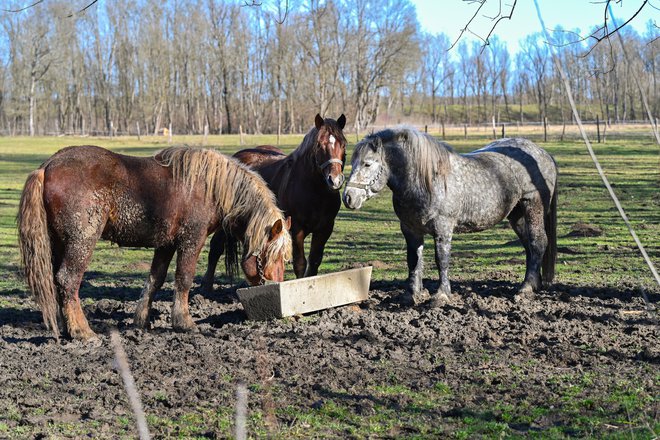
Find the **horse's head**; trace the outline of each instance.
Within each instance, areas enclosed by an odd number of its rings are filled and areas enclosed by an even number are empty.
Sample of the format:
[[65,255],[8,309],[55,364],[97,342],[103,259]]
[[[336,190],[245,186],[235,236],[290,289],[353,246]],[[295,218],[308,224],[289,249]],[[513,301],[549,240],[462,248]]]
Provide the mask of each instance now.
[[355,148],[351,162],[352,170],[346,185],[343,198],[345,206],[350,209],[358,209],[362,206],[363,202],[379,193],[386,185],[389,175],[389,169],[385,159],[385,149],[381,138],[376,135],[371,135],[362,140]]
[[250,255],[243,259],[241,265],[247,280],[250,285],[259,285],[263,284],[267,281],[282,282],[284,278],[284,265],[286,260],[290,259],[291,249],[291,239],[288,231],[291,225],[291,218],[288,216],[286,220],[278,219],[272,226],[268,232],[268,240],[258,253]]
[[318,131],[314,156],[316,165],[323,176],[326,183],[331,190],[338,191],[344,183],[345,178],[343,174],[346,152],[346,140],[342,131],[347,120],[343,114],[336,120],[328,118],[324,120],[318,113],[315,118],[315,125]]

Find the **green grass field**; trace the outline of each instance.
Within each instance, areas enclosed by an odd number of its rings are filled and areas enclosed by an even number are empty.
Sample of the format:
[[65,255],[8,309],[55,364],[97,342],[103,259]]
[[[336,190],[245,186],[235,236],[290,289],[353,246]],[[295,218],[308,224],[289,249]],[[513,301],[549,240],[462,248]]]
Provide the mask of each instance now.
[[[542,144],[556,159],[560,168],[558,230],[560,254],[558,259],[557,282],[579,285],[613,286],[622,284],[650,289],[657,289],[650,272],[607,193],[582,143],[554,143]],[[165,138],[143,137],[140,142],[135,138],[0,138],[0,255],[4,275],[0,279],[0,291],[24,291],[24,286],[18,279],[18,259],[15,217],[21,191],[26,175],[57,150],[68,145],[96,144],[124,154],[149,155],[168,145]],[[374,279],[403,279],[406,275],[404,240],[399,230],[398,221],[392,210],[390,196],[387,191],[371,200],[359,211],[340,210],[333,235],[326,248],[322,272],[336,271],[361,262],[376,262]],[[610,139],[607,144],[595,144],[596,153],[641,240],[656,266],[660,266],[660,192],[659,147],[641,133],[639,138],[619,142]],[[476,234],[455,235],[453,245],[450,277],[454,280],[500,279],[510,281],[520,280],[524,271],[524,251],[519,245],[505,245],[516,238],[506,222],[492,229]],[[106,242],[99,242],[89,270],[110,277],[145,274],[151,259],[151,250],[121,249]],[[238,136],[209,136],[206,144],[228,154],[240,149]],[[568,235],[576,223],[585,223],[600,227],[604,232],[598,237],[573,237]],[[458,139],[450,141],[458,151],[465,152],[484,146],[484,140]],[[437,274],[433,262],[430,237],[426,243],[425,261],[426,267],[425,278],[435,278]],[[245,146],[276,142],[274,136],[245,136]],[[285,152],[295,149],[302,136],[282,136],[282,145]],[[176,142],[200,146],[202,137],[175,137]],[[202,273],[206,261],[205,253],[199,261],[198,274]],[[345,173],[351,173],[349,163]]]

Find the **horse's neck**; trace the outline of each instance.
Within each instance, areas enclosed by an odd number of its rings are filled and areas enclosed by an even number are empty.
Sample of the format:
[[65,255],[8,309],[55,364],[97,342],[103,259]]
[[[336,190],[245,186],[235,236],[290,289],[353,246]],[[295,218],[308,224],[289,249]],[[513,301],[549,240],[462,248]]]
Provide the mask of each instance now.
[[386,162],[389,172],[387,183],[387,186],[394,192],[403,191],[407,189],[410,183],[410,173],[411,173],[409,160],[405,157],[405,153],[399,146],[386,148],[384,152],[384,161]]

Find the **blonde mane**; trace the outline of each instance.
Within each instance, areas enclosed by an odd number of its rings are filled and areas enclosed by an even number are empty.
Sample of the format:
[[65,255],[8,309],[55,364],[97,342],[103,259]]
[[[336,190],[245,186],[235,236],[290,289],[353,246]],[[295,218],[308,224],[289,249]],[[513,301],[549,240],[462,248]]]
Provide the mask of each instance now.
[[[175,183],[180,183],[191,191],[196,185],[203,185],[205,201],[216,205],[225,229],[235,220],[245,218],[247,222],[244,241],[248,254],[255,255],[262,252],[269,238],[269,232],[272,226],[278,219],[284,221],[283,213],[277,206],[274,196],[263,179],[259,175],[237,161],[223,155],[215,150],[186,147],[169,147],[153,156],[160,165],[171,168]],[[272,257],[282,255],[288,261],[291,257],[291,239],[289,233],[283,233],[279,239],[272,242],[266,250],[266,261],[271,261]]]

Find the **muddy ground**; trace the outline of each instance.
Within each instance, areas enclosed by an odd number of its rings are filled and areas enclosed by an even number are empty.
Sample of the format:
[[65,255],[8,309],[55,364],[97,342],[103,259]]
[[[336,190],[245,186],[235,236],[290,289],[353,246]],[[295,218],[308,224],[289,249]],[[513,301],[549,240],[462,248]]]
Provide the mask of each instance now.
[[[41,324],[40,315],[28,299],[15,290],[2,299],[11,306],[0,308],[0,435],[27,438],[75,437],[111,438],[136,435],[120,376],[113,367],[109,330],[118,327],[155,437],[188,436],[181,426],[191,413],[203,416],[190,419],[199,438],[223,438],[230,434],[235,384],[241,380],[250,386],[249,413],[276,414],[274,434],[284,437],[342,437],[370,435],[368,428],[312,427],[295,413],[310,415],[331,403],[367,420],[378,411],[394,410],[400,417],[386,431],[372,434],[376,438],[403,437],[417,434],[432,438],[470,429],[470,424],[493,421],[504,425],[506,435],[554,434],[576,436],[637,433],[635,438],[651,437],[660,417],[658,412],[660,345],[657,306],[659,292],[649,292],[650,307],[635,288],[591,288],[557,285],[521,302],[513,302],[515,285],[506,281],[452,283],[461,300],[437,309],[423,303],[409,308],[398,303],[404,286],[398,282],[372,281],[370,299],[358,306],[346,306],[303,317],[267,322],[248,322],[231,288],[217,290],[211,296],[197,292],[191,299],[191,311],[199,329],[194,333],[174,333],[169,327],[170,289],[156,295],[154,329],[144,332],[131,327],[132,315],[140,289],[96,288],[94,280],[86,281],[86,314],[102,343],[95,345],[68,341],[56,342]],[[435,404],[411,409],[411,402],[431,390]],[[385,386],[397,386],[406,392],[383,392]],[[639,404],[623,402],[633,394]],[[218,412],[221,407],[227,413],[224,422]],[[475,434],[490,436],[477,426]]]

